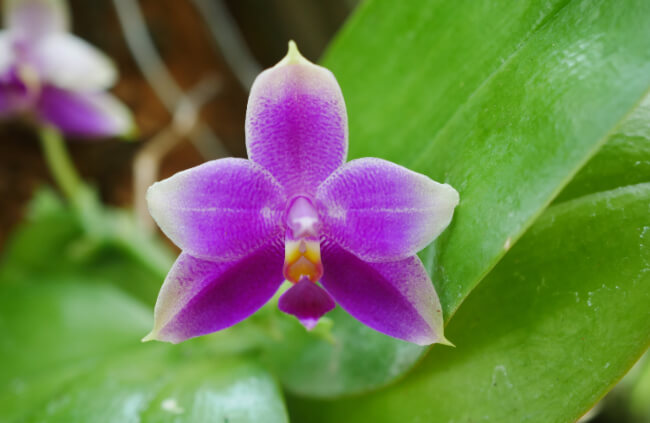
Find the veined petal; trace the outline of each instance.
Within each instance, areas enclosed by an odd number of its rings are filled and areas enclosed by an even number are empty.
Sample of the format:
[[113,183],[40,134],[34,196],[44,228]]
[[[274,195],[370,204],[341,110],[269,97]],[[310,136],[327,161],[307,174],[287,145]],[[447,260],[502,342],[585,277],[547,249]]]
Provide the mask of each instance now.
[[449,225],[459,198],[458,193],[450,185],[437,183],[426,176],[384,160],[373,158],[364,158],[349,162],[336,171],[317,190],[316,201],[323,223],[322,232],[341,246],[366,261],[377,262],[400,260],[412,256],[431,242]]
[[345,161],[347,153],[347,115],[341,90],[333,74],[328,70],[310,62],[300,55],[292,42],[287,56],[275,66],[261,73],[252,85],[246,116],[246,144],[249,158],[267,169],[285,188],[289,197],[294,194],[313,195],[318,185]]
[[443,320],[440,303],[431,281],[418,257],[414,256],[399,261],[382,263],[366,263],[330,241],[325,244],[322,254],[325,272],[321,280],[323,286],[339,305],[354,317],[371,328],[390,336],[421,345],[436,343],[448,343],[443,335]]
[[67,33],[58,33],[45,38],[33,46],[31,53],[41,76],[45,82],[61,88],[76,91],[100,91],[110,87],[116,82],[117,72],[115,66],[109,57],[82,39]]
[[134,130],[134,125],[131,114],[125,106],[112,95],[104,92],[87,93],[75,92],[62,89],[46,84],[42,89],[36,108],[38,116],[44,121],[56,126],[67,135],[83,137],[107,137],[125,135]]
[[267,245],[252,253],[235,261],[216,263],[198,259],[186,253],[180,255],[168,275],[160,291],[154,311],[154,329],[142,341],[157,340],[178,343],[190,338],[214,332],[234,325],[252,314],[265,304],[274,294],[283,282],[282,271],[283,254],[277,246]]
[[68,30],[69,22],[69,12],[66,4],[64,0],[4,0],[4,13],[5,27],[9,28],[14,39],[19,42],[25,42],[30,43],[38,40],[55,33],[64,32]]
[[279,298],[278,306],[281,311],[293,315],[310,331],[324,314],[334,309],[336,304],[328,294],[328,293],[307,277],[303,277],[299,282],[295,284]]
[[281,239],[284,233],[282,218],[286,201],[282,188],[266,170],[246,159],[227,158],[212,161],[179,173],[150,187],[147,193],[147,200],[150,212],[164,233],[184,251],[196,257],[215,261],[230,260],[245,256],[273,238]]

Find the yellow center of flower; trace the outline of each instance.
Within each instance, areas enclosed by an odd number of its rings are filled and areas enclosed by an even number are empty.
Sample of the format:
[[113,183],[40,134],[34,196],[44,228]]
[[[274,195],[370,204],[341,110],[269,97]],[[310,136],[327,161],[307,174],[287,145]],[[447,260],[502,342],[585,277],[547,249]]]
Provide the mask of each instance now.
[[312,282],[317,282],[323,274],[323,268],[321,259],[319,234],[320,222],[318,215],[312,203],[307,197],[300,196],[293,199],[290,203],[287,215],[287,232],[285,238],[285,260],[283,270],[285,279],[295,283],[306,277]]

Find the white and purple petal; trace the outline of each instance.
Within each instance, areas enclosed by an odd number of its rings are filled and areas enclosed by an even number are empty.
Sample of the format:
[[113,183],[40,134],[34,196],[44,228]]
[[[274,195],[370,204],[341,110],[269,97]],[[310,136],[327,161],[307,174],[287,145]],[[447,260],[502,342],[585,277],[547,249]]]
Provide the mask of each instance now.
[[365,261],[378,262],[400,260],[414,255],[437,237],[449,224],[459,200],[458,192],[449,185],[437,183],[426,176],[384,160],[373,158],[365,158],[351,161],[340,168],[317,189],[316,201],[323,223],[322,233]]
[[227,158],[212,161],[179,173],[150,187],[147,193],[147,201],[151,215],[165,234],[184,251],[196,257],[215,261],[230,260],[245,256],[273,238],[281,240],[284,233],[283,217],[286,199],[282,188],[268,171],[246,159]]
[[324,314],[335,308],[335,303],[328,293],[307,277],[304,277],[285,292],[282,295],[279,299],[278,306],[281,311],[293,315],[310,331]]
[[0,75],[0,118],[8,118],[20,113],[30,108],[33,102],[34,93],[20,78],[14,68],[10,68],[6,73]]
[[267,302],[275,293],[283,281],[282,272],[283,255],[281,249],[268,245],[236,261],[217,263],[198,259],[186,253],[180,255],[168,275],[159,293],[154,312],[154,329],[142,341],[157,340],[178,343],[190,338],[211,333],[231,326],[250,316]]
[[274,67],[266,70],[259,75],[251,88],[246,117],[246,144],[249,158],[267,169],[285,188],[289,197],[295,194],[313,195],[318,185],[345,161],[347,153],[347,142],[348,134],[346,109],[340,88],[333,74],[328,70],[310,62],[300,55],[292,42],[287,56]]
[[69,91],[50,85],[44,85],[41,89],[35,112],[41,120],[56,127],[67,135],[78,137],[107,137],[127,135],[134,130],[134,124],[129,110],[118,100],[110,94],[103,92],[86,93]]
[[5,25],[11,32],[13,40],[19,43],[25,43],[30,44],[56,33],[67,32],[69,24],[69,12],[65,0],[4,0],[4,15]]
[[322,255],[325,272],[320,282],[325,289],[341,307],[358,320],[370,327],[387,335],[420,345],[428,345],[434,343],[448,343],[443,334],[443,319],[440,303],[431,281],[418,257],[414,256],[399,261],[382,263],[366,263],[330,241],[324,245]]
[[57,33],[44,38],[34,45],[30,51],[31,60],[45,83],[57,86],[59,88],[85,92],[90,91],[98,91],[106,89],[114,85],[117,77],[117,71],[111,59],[102,52],[82,39],[67,33]]

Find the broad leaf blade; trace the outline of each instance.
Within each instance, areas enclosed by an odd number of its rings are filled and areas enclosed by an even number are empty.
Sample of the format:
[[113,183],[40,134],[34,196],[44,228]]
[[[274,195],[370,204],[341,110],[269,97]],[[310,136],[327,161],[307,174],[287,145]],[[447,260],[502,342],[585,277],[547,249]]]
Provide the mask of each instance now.
[[609,138],[605,144],[600,150],[580,171],[555,199],[556,203],[569,200],[584,195],[596,192],[609,190],[617,187],[636,184],[650,181],[650,94],[634,109]]
[[350,149],[352,157],[371,155],[391,159],[458,188],[461,201],[451,226],[437,244],[439,255],[433,275],[448,320],[472,289],[587,160],[598,150],[609,134],[636,105],[650,87],[650,38],[646,37],[650,21],[650,4],[643,0],[614,1],[610,0],[552,2],[540,1],[508,2],[450,2],[431,0],[416,3],[369,2],[334,44],[325,61],[339,79],[347,102],[350,119]]
[[[451,183],[462,195],[453,223],[433,246],[421,254],[440,295],[447,321],[464,299],[515,242],[569,180],[600,147],[650,87],[650,40],[646,34],[650,23],[650,4],[642,0],[577,2],[568,0],[544,1],[491,2],[427,0],[419,2],[398,2],[375,0],[364,3],[332,45],[323,64],[332,69],[343,88],[350,118],[350,157],[378,156],[409,166],[440,181]],[[396,374],[390,371],[391,360],[382,360],[382,351],[361,352],[345,341],[359,332],[358,343],[369,345],[383,343],[388,356],[398,356],[399,341],[379,339],[383,335],[362,331],[359,324],[346,317],[334,316],[334,330],[342,341],[329,345],[319,339],[302,342],[294,355],[319,359],[274,360],[287,388],[300,395],[332,396],[368,390],[389,383]],[[334,363],[315,380],[310,377],[315,361]],[[420,356],[414,353],[403,357],[402,372]],[[271,355],[282,356],[281,348]]]
[[288,421],[280,393],[273,379],[256,365],[242,360],[225,359],[212,353],[200,341],[177,346],[157,343],[143,344],[138,340],[151,328],[151,311],[110,286],[64,283],[34,284],[24,283],[19,285],[0,285],[0,331],[3,335],[0,345],[0,419],[4,422],[39,421],[54,422],[203,422],[224,421],[241,423],[265,421],[282,423]]
[[276,373],[285,388],[292,393],[317,397],[335,397],[343,393],[367,391],[370,387],[382,386],[402,375],[411,368],[413,364],[426,350],[420,346],[391,338],[378,333],[366,326],[362,325],[339,307],[326,316],[335,322],[326,337],[308,333],[292,316],[278,316],[277,320],[282,336],[268,344],[262,357],[263,362]]
[[650,184],[641,184],[592,195],[558,205],[547,211],[471,296],[448,326],[449,337],[456,343],[456,349],[434,347],[422,363],[404,380],[389,388],[369,395],[340,401],[336,403],[294,402],[296,420],[321,422],[370,421],[376,422],[419,421],[572,422],[591,407],[632,365],[650,344],[650,208]]

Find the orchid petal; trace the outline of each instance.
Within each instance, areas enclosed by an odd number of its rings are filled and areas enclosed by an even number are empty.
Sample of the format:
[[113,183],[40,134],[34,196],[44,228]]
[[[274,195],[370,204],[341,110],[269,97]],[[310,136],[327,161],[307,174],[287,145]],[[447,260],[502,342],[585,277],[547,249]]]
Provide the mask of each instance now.
[[34,46],[31,53],[41,76],[46,82],[61,88],[77,91],[99,91],[110,87],[115,83],[117,76],[116,68],[109,57],[82,39],[66,33],[50,35]]
[[325,290],[321,288],[315,283],[310,281],[308,277],[304,277],[299,282],[294,285],[279,298],[278,306],[280,310],[286,313],[294,315],[308,330],[312,329],[323,315],[335,308],[335,303]]
[[6,72],[0,75],[0,118],[7,118],[21,112],[31,104],[32,98],[31,94],[28,88],[18,76],[12,67]]
[[282,268],[283,256],[281,250],[267,245],[248,255],[235,261],[218,263],[201,260],[186,253],[181,254],[170,271],[160,291],[154,311],[154,327],[151,333],[145,337],[143,341],[155,339],[175,343],[194,337],[214,332],[234,325],[252,314],[267,302],[274,294],[282,283]]
[[249,99],[246,118],[246,143],[249,158],[267,169],[286,188],[288,197],[295,194],[313,195],[318,185],[337,168],[344,163],[347,153],[347,119],[344,101],[340,88],[334,76],[329,70],[311,63],[299,54],[292,43],[287,56],[275,66],[262,72],[254,82]]
[[133,130],[134,126],[130,112],[122,103],[113,96],[105,92],[87,93],[80,93],[61,89],[50,85],[42,86],[41,94],[36,105],[38,116],[43,120],[57,127],[67,135],[83,137],[108,137],[122,135],[126,135]]
[[418,257],[414,256],[399,261],[382,263],[366,263],[330,241],[323,248],[322,255],[325,271],[321,281],[324,288],[344,310],[369,327],[390,336],[421,345],[436,343],[448,343],[443,335],[443,320],[440,303],[431,281]]
[[218,261],[235,259],[246,255],[274,237],[281,239],[283,232],[282,219],[286,200],[282,189],[272,176],[262,167],[244,159],[228,158],[212,161],[179,173],[150,187],[147,193],[147,201],[151,215],[165,234],[184,251],[198,258]]
[[31,43],[53,34],[67,31],[69,26],[69,13],[66,2],[62,0],[5,0],[4,8],[5,26],[9,28],[14,39],[19,42],[24,42]]
[[318,188],[316,200],[323,222],[322,232],[342,247],[366,261],[376,262],[400,260],[411,256],[425,247],[449,225],[459,198],[458,193],[450,185],[438,183],[427,177],[385,160],[369,158],[350,161],[333,174]]

